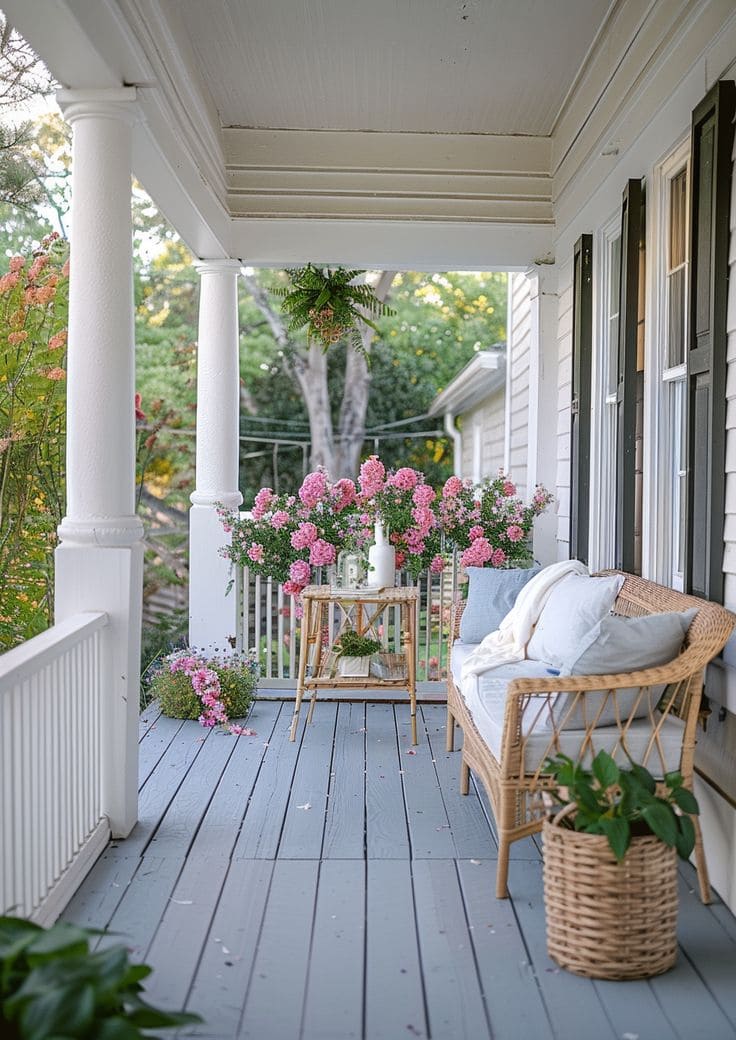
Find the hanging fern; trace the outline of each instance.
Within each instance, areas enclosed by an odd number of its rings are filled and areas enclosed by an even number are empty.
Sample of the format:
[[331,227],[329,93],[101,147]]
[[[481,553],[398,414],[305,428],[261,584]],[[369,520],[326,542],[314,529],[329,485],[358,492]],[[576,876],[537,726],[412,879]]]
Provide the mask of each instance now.
[[358,350],[364,350],[357,323],[364,322],[378,332],[373,318],[395,313],[377,298],[372,287],[364,283],[353,284],[354,280],[366,272],[339,268],[321,270],[310,263],[301,268],[285,270],[292,285],[272,290],[282,298],[281,308],[289,320],[288,331],[294,332],[306,327],[309,338],[320,341],[325,351],[332,345],[345,338]]

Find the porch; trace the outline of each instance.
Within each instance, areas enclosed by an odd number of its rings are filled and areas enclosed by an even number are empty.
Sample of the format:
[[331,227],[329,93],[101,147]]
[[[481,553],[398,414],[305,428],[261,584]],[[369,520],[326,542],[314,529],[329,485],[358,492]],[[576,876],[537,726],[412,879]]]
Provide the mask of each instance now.
[[64,912],[65,919],[116,933],[101,943],[122,941],[154,967],[148,990],[155,1003],[198,1011],[206,1022],[187,1034],[217,1040],[239,1036],[273,1040],[426,1037],[442,1040],[567,1037],[720,1040],[736,1035],[736,992],[732,984],[736,947],[736,921],[720,900],[707,907],[698,902],[693,868],[681,865],[678,963],[673,971],[651,981],[622,984],[594,982],[561,971],[546,957],[540,848],[532,839],[513,846],[509,901],[492,898],[496,847],[486,795],[473,782],[467,799],[458,793],[459,754],[445,752],[445,706],[425,703],[420,706],[420,742],[412,755],[407,705],[319,701],[312,726],[288,742],[291,702],[263,698],[255,703],[249,722],[258,735],[236,739],[160,716],[153,706],[140,719],[140,820],[126,841],[110,845]]

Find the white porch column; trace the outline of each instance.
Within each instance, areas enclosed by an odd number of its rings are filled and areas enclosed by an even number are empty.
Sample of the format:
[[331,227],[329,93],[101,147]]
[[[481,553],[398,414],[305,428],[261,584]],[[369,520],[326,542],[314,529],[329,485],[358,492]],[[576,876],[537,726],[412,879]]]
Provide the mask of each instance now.
[[234,510],[242,503],[242,496],[238,489],[239,464],[239,335],[237,281],[241,266],[237,260],[201,261],[196,265],[201,276],[197,365],[196,486],[191,496],[189,558],[190,645],[207,650],[230,649],[229,639],[236,635],[236,599],[234,591],[225,594],[230,575],[229,563],[218,552],[227,539],[215,509],[216,502]]
[[[558,363],[557,325],[558,315],[557,273],[554,267],[536,266],[526,272],[530,282],[531,324],[531,343],[529,385],[529,412],[527,489],[529,498],[536,484],[541,484],[556,495],[557,467]],[[552,505],[534,524],[534,555],[544,566],[558,560],[556,505]]]
[[55,621],[82,611],[106,610],[110,623],[103,632],[102,666],[106,690],[102,716],[102,804],[114,836],[127,836],[137,820],[139,668],[143,561],[142,524],[135,514],[134,328],[133,321],[131,181],[132,126],[137,114],[134,88],[62,91],[57,96],[67,121],[73,126],[71,244],[67,410],[67,512],[59,528],[60,544],[56,551]]

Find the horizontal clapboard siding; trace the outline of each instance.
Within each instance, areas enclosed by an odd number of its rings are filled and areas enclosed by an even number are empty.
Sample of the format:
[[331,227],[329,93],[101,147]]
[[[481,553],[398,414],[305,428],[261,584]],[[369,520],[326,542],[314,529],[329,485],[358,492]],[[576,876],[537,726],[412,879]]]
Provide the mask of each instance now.
[[573,266],[571,260],[561,268],[559,285],[558,342],[558,376],[557,473],[556,490],[558,502],[558,529],[557,533],[558,559],[567,559],[569,554],[570,496],[570,438],[572,371],[573,278]]
[[461,418],[462,442],[462,477],[474,477],[474,426],[480,424],[480,477],[495,475],[503,465],[504,457],[504,428],[505,410],[504,391],[501,389],[484,400],[474,408],[463,414]]
[[531,330],[531,317],[530,280],[522,273],[512,273],[510,277],[510,310],[508,355],[509,375],[509,473],[516,484],[522,498],[528,498],[529,412]]

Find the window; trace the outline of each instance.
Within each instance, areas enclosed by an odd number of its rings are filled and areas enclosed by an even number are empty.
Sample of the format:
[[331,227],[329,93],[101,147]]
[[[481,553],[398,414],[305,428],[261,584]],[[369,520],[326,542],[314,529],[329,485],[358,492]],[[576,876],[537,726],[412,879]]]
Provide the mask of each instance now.
[[665,178],[665,225],[663,333],[661,337],[664,427],[666,440],[664,446],[666,503],[663,551],[667,575],[673,587],[682,591],[684,584],[687,481],[686,458],[687,447],[686,398],[686,379],[687,375],[685,345],[687,340],[688,220],[688,168],[687,163]]

